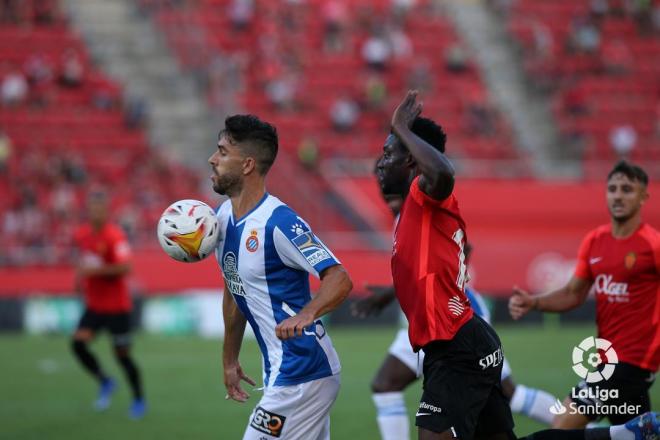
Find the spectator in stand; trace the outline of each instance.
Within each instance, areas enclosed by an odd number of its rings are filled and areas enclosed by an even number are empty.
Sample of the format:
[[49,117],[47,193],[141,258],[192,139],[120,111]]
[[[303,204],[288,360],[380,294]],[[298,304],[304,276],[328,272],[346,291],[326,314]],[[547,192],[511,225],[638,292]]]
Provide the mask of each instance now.
[[352,130],[358,121],[360,114],[360,110],[358,104],[353,99],[346,95],[342,95],[334,103],[331,109],[331,118],[334,129],[339,132],[348,132]]
[[364,60],[368,67],[379,72],[385,71],[392,56],[392,49],[383,29],[381,28],[376,28],[363,44],[361,53]]
[[342,52],[346,49],[345,35],[345,31],[348,24],[348,11],[345,3],[341,0],[329,0],[324,3],[321,10],[322,19],[324,23],[324,42],[323,46],[326,53],[337,53]]
[[569,44],[574,51],[587,54],[594,54],[599,50],[601,43],[601,35],[600,31],[594,22],[587,17],[578,17],[573,23],[571,27]]
[[76,51],[72,49],[69,49],[64,52],[61,67],[59,81],[62,86],[70,88],[76,88],[81,86],[84,80],[85,71],[83,63],[80,57]]
[[306,135],[299,144],[297,153],[300,164],[308,171],[313,171],[317,169],[319,160],[319,149],[317,140],[313,136]]
[[295,108],[296,104],[295,100],[299,81],[299,74],[292,72],[288,73],[284,73],[271,80],[266,86],[266,95],[271,104],[278,110],[283,111],[291,110]]
[[448,71],[452,73],[458,74],[466,72],[468,68],[468,59],[467,54],[463,47],[458,44],[452,44],[445,52],[445,66]]
[[407,78],[407,89],[413,90],[417,90],[421,93],[432,91],[433,85],[432,67],[429,60],[425,58],[421,58],[413,61],[412,67]]
[[578,116],[586,113],[589,111],[587,97],[584,92],[584,90],[574,84],[572,84],[567,86],[566,90],[562,96],[561,104],[564,110],[572,116]]
[[13,146],[10,138],[0,129],[0,176],[6,175],[8,166],[8,162],[12,154]]
[[52,24],[56,21],[57,17],[57,11],[56,4],[55,0],[33,0],[33,14],[35,23],[39,25],[48,25]]
[[377,74],[370,74],[367,78],[365,84],[365,88],[366,108],[370,111],[382,111],[386,103],[388,93],[387,89],[387,85],[384,80],[383,77]]
[[393,57],[397,61],[404,61],[409,59],[413,54],[413,46],[411,41],[401,26],[395,25],[389,29],[387,33]]
[[618,156],[622,159],[628,158],[631,152],[636,146],[638,136],[634,127],[629,124],[623,124],[613,128],[610,132],[610,142],[611,146]]
[[22,0],[0,0],[0,22],[7,23],[18,23],[20,20],[20,8]]
[[40,55],[31,55],[25,63],[23,68],[29,85],[30,93],[30,101],[33,105],[41,107],[48,105],[51,100],[51,84],[53,76],[53,71],[52,67],[46,58]]
[[609,4],[609,0],[590,0],[590,10],[592,17],[597,18],[595,19],[600,19],[604,17],[609,14],[610,10]]
[[19,105],[24,102],[28,94],[29,88],[27,80],[22,73],[18,69],[14,68],[7,73],[5,76],[0,87],[0,95],[3,105],[11,107]]
[[146,100],[138,96],[131,96],[126,101],[124,111],[124,122],[126,127],[131,130],[138,130],[143,128],[146,124],[148,116],[148,106]]
[[416,0],[391,0],[391,4],[392,16],[397,23],[403,23],[411,10],[412,10],[416,3]]
[[234,30],[239,32],[247,29],[250,25],[254,17],[255,7],[254,0],[233,0],[230,5],[228,14]]

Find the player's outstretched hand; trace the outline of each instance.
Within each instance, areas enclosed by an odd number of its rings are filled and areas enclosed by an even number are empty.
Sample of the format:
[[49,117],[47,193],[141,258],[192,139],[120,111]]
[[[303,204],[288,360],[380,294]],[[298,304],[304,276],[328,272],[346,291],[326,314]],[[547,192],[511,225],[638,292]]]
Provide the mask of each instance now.
[[381,313],[384,308],[394,300],[394,289],[390,286],[367,285],[366,287],[372,294],[368,297],[355,302],[351,306],[351,314],[354,316],[362,319],[372,315],[377,315]]
[[521,289],[514,285],[513,291],[513,295],[510,297],[508,306],[511,317],[515,320],[522,318],[526,314],[533,308],[535,303],[535,299],[527,292]]
[[300,313],[283,321],[275,327],[276,336],[281,340],[285,340],[293,337],[302,336],[305,328],[310,326],[314,323],[315,319],[313,315],[309,315],[301,311]]
[[224,368],[224,382],[227,392],[225,399],[231,399],[240,402],[244,402],[249,398],[249,394],[242,389],[240,382],[242,380],[253,386],[257,383],[244,373],[239,363],[236,363],[235,365]]
[[417,102],[418,91],[414,90],[409,90],[403,100],[395,110],[393,114],[391,124],[394,129],[404,127],[411,128],[415,118],[422,112],[422,104]]

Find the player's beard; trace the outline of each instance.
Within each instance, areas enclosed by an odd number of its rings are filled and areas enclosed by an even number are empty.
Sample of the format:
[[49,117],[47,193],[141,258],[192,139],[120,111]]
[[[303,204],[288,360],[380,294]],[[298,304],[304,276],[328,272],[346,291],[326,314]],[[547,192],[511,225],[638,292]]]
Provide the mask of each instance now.
[[242,189],[243,183],[240,175],[236,174],[225,174],[221,175],[217,175],[213,182],[213,189],[216,193],[230,197],[231,197],[239,193]]

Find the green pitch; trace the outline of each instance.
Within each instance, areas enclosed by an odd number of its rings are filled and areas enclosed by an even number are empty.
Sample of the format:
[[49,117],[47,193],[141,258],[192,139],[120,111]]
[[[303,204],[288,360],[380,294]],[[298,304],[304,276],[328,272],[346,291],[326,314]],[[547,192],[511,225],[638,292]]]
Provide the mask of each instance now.
[[[111,357],[108,337],[102,337],[92,346],[108,371],[121,381],[112,406],[106,413],[94,413],[91,405],[97,387],[74,362],[66,338],[61,336],[4,336],[0,337],[0,367],[0,438],[13,440],[26,439],[70,440],[79,439],[241,439],[250,412],[261,393],[253,390],[247,405],[226,401],[221,370],[220,341],[188,337],[162,337],[139,335],[136,341],[136,357],[142,368],[149,407],[148,417],[140,421],[130,421],[127,416],[129,394],[120,371]],[[378,439],[375,412],[370,398],[369,384],[395,333],[395,329],[335,329],[329,330],[343,364],[342,388],[332,412],[332,438],[337,439]],[[573,346],[594,333],[592,327],[539,327],[511,326],[498,328],[516,381],[545,389],[563,397],[578,378],[571,370],[571,351]],[[242,363],[248,375],[260,381],[260,359],[256,343],[248,341],[244,344]],[[516,417],[516,433],[523,435],[542,427],[522,417]],[[409,409],[413,415],[420,393],[418,383],[406,392]],[[660,387],[656,384],[652,391],[653,407],[660,410]]]

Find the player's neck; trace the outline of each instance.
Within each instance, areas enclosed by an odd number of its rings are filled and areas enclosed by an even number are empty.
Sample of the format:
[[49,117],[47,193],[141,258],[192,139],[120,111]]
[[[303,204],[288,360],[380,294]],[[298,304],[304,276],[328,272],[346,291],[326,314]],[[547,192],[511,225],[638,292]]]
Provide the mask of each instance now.
[[246,183],[240,193],[234,197],[230,197],[232,208],[233,216],[236,220],[241,218],[251,211],[262,199],[266,191],[263,181],[258,183],[252,184]]
[[621,239],[629,237],[631,235],[638,229],[642,222],[641,217],[638,213],[632,217],[622,222],[620,222],[614,219],[611,220],[612,236],[615,238]]

